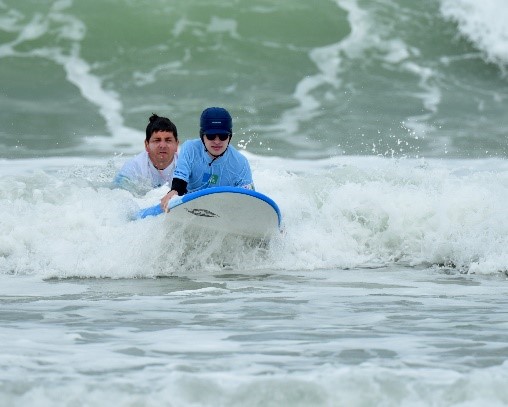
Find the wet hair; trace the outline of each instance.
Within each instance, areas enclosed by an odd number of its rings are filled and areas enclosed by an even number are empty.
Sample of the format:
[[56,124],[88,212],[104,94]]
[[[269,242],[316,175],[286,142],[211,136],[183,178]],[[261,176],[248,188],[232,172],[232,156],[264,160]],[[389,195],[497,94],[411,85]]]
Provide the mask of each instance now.
[[161,117],[154,113],[152,115],[149,119],[149,123],[146,128],[146,137],[145,139],[148,143],[153,133],[161,131],[172,132],[176,140],[178,141],[178,135],[176,125],[169,119],[165,117]]

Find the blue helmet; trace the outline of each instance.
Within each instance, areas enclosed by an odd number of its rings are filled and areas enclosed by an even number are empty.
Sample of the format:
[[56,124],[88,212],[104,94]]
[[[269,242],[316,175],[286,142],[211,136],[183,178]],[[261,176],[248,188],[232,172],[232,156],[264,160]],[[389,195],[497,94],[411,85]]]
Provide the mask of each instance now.
[[219,107],[209,107],[202,112],[200,120],[200,135],[201,137],[206,134],[227,134],[232,135],[232,118],[230,114],[226,109]]

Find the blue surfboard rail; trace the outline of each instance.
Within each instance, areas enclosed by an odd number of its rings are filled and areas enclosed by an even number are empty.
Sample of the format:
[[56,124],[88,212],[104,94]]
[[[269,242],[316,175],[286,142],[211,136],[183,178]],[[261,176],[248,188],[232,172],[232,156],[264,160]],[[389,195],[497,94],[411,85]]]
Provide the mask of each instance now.
[[137,219],[143,219],[147,217],[160,215],[164,212],[160,204],[155,205],[138,211],[135,217]]
[[[271,206],[277,214],[279,228],[281,224],[281,213],[279,207],[272,199],[265,195],[256,191],[244,188],[225,186],[217,187],[208,188],[186,194],[177,198],[172,199],[169,203],[170,210],[182,204],[203,196],[219,193],[237,193],[251,196],[262,200]],[[159,203],[156,205],[142,209],[136,214],[136,219],[142,219],[151,216],[157,216],[164,213]]]

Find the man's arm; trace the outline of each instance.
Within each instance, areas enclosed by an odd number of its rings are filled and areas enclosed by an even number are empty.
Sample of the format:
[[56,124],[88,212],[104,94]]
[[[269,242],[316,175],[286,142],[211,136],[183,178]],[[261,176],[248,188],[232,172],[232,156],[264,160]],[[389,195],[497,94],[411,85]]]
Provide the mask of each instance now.
[[168,204],[172,197],[176,195],[183,195],[187,193],[187,182],[181,179],[177,178],[173,178],[171,189],[161,200],[161,207],[164,212],[169,212],[169,208]]

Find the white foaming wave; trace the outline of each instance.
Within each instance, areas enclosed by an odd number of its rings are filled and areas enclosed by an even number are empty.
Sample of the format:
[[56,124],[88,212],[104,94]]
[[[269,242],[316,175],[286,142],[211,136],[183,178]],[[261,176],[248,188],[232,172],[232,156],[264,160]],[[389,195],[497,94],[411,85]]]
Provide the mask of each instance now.
[[[86,32],[86,27],[82,21],[64,11],[72,5],[72,1],[62,0],[54,3],[47,15],[35,14],[27,25],[20,22],[26,17],[12,10],[9,17],[0,21],[1,26],[12,32],[17,32],[18,36],[12,41],[0,45],[0,57],[33,57],[47,59],[62,67],[66,74],[67,80],[78,88],[83,98],[97,107],[99,113],[103,118],[111,136],[95,135],[85,139],[94,150],[110,152],[112,145],[122,145],[123,152],[135,152],[139,143],[141,132],[125,126],[122,114],[123,106],[117,93],[113,91],[104,89],[102,80],[92,73],[92,69],[89,63],[80,56],[80,42],[84,39]],[[45,35],[53,35],[56,33],[55,45],[51,47],[36,48],[25,51],[18,51],[17,48],[22,44],[28,43]]]
[[211,287],[201,288],[193,290],[174,291],[166,295],[179,297],[181,296],[185,297],[190,296],[194,296],[192,297],[203,295],[201,296],[216,295],[220,295],[224,293],[228,293],[230,291],[224,288]]
[[441,12],[444,17],[458,23],[458,27],[461,34],[472,42],[485,56],[487,60],[503,66],[508,65],[508,26],[505,21],[508,21],[508,9],[504,0],[484,0],[480,1],[472,0],[441,0]]
[[434,128],[433,124],[429,124],[429,120],[432,116],[432,114],[437,112],[442,97],[442,93],[440,87],[434,84],[435,72],[432,68],[427,67],[423,67],[413,62],[403,62],[401,66],[408,72],[415,75],[419,78],[419,86],[422,91],[413,95],[422,101],[422,105],[429,112],[422,114],[408,117],[403,124],[410,130],[412,135],[416,137],[424,136]]
[[397,160],[365,157],[346,157],[304,161],[246,155],[251,161],[256,189],[277,201],[283,217],[284,234],[274,237],[267,247],[253,246],[247,241],[207,232],[196,235],[184,230],[167,228],[165,215],[132,222],[132,214],[141,207],[153,206],[165,192],[164,188],[152,191],[143,197],[136,197],[126,191],[111,189],[106,181],[115,173],[109,162],[80,170],[74,165],[55,170],[55,160],[48,160],[49,173],[43,169],[29,175],[19,167],[20,173],[0,169],[0,226],[9,233],[0,235],[0,272],[6,274],[29,274],[44,277],[101,277],[118,278],[149,277],[201,271],[206,273],[221,270],[225,266],[235,270],[311,270],[327,268],[350,268],[396,264],[415,266],[445,265],[465,272],[492,273],[508,270],[508,217],[505,203],[508,198],[508,163],[502,160],[456,161]]
[[143,72],[137,71],[133,72],[133,78],[135,81],[136,85],[141,86],[157,82],[157,74],[161,72],[168,71],[173,71],[178,69],[183,66],[183,61],[177,61],[173,62],[156,66],[147,72]]
[[418,91],[413,93],[414,97],[422,102],[422,106],[428,113],[408,117],[402,124],[416,137],[423,136],[434,128],[427,120],[437,111],[442,96],[439,86],[435,84],[436,72],[430,67],[421,65],[414,61],[414,56],[419,56],[419,51],[409,45],[401,38],[393,37],[398,34],[386,29],[383,25],[376,21],[376,10],[360,6],[356,0],[335,0],[339,8],[346,11],[350,29],[350,33],[346,37],[335,43],[312,49],[309,53],[310,58],[317,68],[318,72],[313,75],[307,76],[298,82],[293,93],[293,97],[298,103],[297,107],[284,111],[278,122],[272,125],[259,127],[262,131],[269,131],[282,134],[286,141],[288,133],[292,135],[290,139],[294,145],[305,145],[307,141],[306,137],[298,134],[302,123],[316,119],[321,114],[320,110],[323,106],[323,101],[312,94],[319,88],[326,87],[334,91],[325,93],[325,98],[335,99],[336,90],[340,89],[343,81],[341,76],[345,69],[344,64],[345,60],[362,60],[365,56],[366,52],[374,50],[379,59],[400,70],[416,76]]
[[[130,405],[161,406],[161,400],[171,400],[175,405],[236,406],[241,399],[244,406],[274,405],[295,407],[329,405],[394,405],[405,407],[436,405],[445,406],[472,406],[485,405],[496,407],[506,406],[507,389],[504,384],[507,379],[506,365],[458,371],[453,369],[420,367],[416,356],[413,362],[416,368],[401,366],[381,367],[367,363],[349,366],[337,366],[332,363],[306,369],[294,369],[288,373],[283,370],[267,373],[268,369],[276,370],[269,365],[256,373],[235,370],[226,373],[223,369],[210,369],[205,373],[185,372],[178,363],[161,363],[167,358],[149,356],[131,358],[120,355],[110,356],[103,348],[93,349],[100,356],[91,359],[104,361],[104,371],[109,372],[114,369],[106,367],[106,362],[123,363],[121,369],[131,368],[120,377],[109,377],[105,381],[102,376],[90,374],[86,379],[74,373],[75,367],[89,364],[90,357],[79,354],[80,360],[72,354],[63,354],[69,359],[76,359],[75,363],[65,363],[66,380],[53,380],[53,372],[49,372],[20,394],[20,383],[14,388],[7,384],[0,400],[5,405],[32,406],[51,406],[56,407],[72,405],[102,406],[106,404],[124,406]],[[249,352],[244,352],[243,359],[250,357]],[[149,366],[141,364],[152,362]]]
[[293,96],[300,105],[283,113],[278,123],[262,128],[266,130],[283,132],[287,137],[287,133],[294,134],[298,132],[300,123],[312,120],[320,115],[321,102],[311,92],[324,84],[338,89],[341,83],[339,78],[342,62],[341,53],[361,53],[365,49],[368,21],[366,13],[358,7],[356,1],[352,0],[341,1],[337,0],[339,7],[348,11],[348,18],[352,32],[344,39],[337,43],[313,49],[309,56],[316,65],[319,72],[314,75],[303,78],[296,86]]
[[121,145],[126,152],[133,152],[137,150],[140,138],[142,140],[143,133],[139,131],[125,126],[123,117],[121,113],[123,106],[118,94],[113,91],[104,89],[101,79],[92,74],[90,65],[79,56],[79,49],[75,46],[71,54],[65,55],[58,51],[54,53],[43,53],[43,55],[55,61],[65,69],[69,82],[73,83],[80,91],[82,96],[97,107],[99,113],[104,119],[112,137],[102,136],[93,136],[86,139],[89,144],[99,151],[111,152],[111,147],[117,145]]
[[[441,98],[441,89],[433,83],[436,73],[431,67],[422,66],[412,58],[419,55],[419,50],[412,47],[401,38],[392,37],[398,34],[386,29],[376,21],[376,16],[370,14],[374,10],[360,9],[355,0],[336,0],[339,6],[347,10],[351,28],[351,34],[339,44],[342,52],[350,58],[358,59],[364,58],[366,50],[373,49],[379,53],[381,59],[388,64],[417,77],[420,91],[412,94],[416,99],[421,100],[423,106],[429,113],[409,117],[402,123],[416,137],[423,136],[433,128],[427,121],[438,109]],[[327,58],[322,60],[326,62]]]
[[237,31],[237,24],[236,20],[232,19],[226,19],[215,16],[212,16],[208,25],[207,31],[211,33],[227,33],[233,38],[240,38],[240,37]]
[[388,264],[393,262],[417,266],[435,264],[455,266],[467,271],[491,273],[506,270],[508,265],[506,208],[503,202],[508,198],[506,184],[508,175],[505,161],[467,162],[449,162],[444,165],[439,162],[400,161],[379,159],[364,159],[355,157],[331,159],[320,163],[300,162],[296,173],[291,173],[291,165],[287,165],[288,171],[257,170],[258,176],[264,173],[266,180],[277,188],[257,182],[258,188],[268,188],[272,196],[281,207],[286,227],[286,237],[279,242],[278,253],[272,264],[284,269],[342,267],[360,267],[369,264]]

